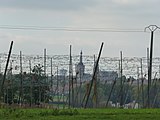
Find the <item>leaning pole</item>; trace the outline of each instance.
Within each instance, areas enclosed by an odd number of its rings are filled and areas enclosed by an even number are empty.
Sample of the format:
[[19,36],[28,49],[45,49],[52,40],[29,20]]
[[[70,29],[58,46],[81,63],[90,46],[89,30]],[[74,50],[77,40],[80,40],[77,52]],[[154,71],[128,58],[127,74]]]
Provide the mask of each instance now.
[[12,51],[13,41],[11,41],[9,52],[6,65],[3,78],[2,81],[1,86],[0,97],[0,101],[3,93],[3,88],[6,77],[8,66],[10,59],[11,53]]
[[98,65],[101,54],[103,46],[104,43],[102,41],[101,47],[99,52],[98,59],[97,59],[95,67],[92,78],[89,89],[89,92],[88,92],[85,104],[84,108],[88,107],[87,106],[90,95],[92,88],[95,76],[97,72]]

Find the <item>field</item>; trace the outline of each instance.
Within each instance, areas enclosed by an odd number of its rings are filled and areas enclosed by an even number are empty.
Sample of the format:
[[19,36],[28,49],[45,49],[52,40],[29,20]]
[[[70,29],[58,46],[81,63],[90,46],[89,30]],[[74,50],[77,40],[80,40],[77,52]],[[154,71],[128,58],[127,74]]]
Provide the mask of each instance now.
[[6,108],[8,109],[0,109],[0,119],[3,120],[44,120],[152,120],[159,120],[160,118],[160,109],[77,109],[67,109],[63,110],[53,109],[21,109],[15,108],[17,109],[10,108]]

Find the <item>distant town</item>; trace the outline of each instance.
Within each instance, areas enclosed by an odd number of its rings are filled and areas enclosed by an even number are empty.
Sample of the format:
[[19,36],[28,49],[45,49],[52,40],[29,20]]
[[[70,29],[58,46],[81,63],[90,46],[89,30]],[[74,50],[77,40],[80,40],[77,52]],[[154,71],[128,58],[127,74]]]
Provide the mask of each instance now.
[[[29,102],[31,106],[39,105],[43,106],[45,102],[56,106],[61,104],[65,106],[69,104],[70,106],[75,107],[80,107],[84,106],[86,97],[89,89],[89,85],[93,78],[93,74],[96,62],[97,56],[92,56],[84,55],[83,51],[80,51],[79,55],[73,55],[71,61],[72,64],[70,64],[70,55],[47,55],[46,49],[44,49],[44,55],[23,55],[23,53],[19,54],[12,54],[11,58],[7,72],[6,80],[4,85],[7,87],[7,92],[14,88],[15,93],[6,93],[3,95],[6,95],[4,101],[9,104],[21,104],[25,105]],[[146,57],[140,58],[128,58],[124,57],[122,60],[122,72],[121,70],[120,61],[119,57],[112,58],[106,57],[102,57],[99,62],[96,74],[96,83],[94,83],[94,93],[92,93],[95,98],[89,102],[90,106],[97,106],[101,107],[106,105],[112,107],[121,107],[119,99],[114,99],[120,95],[119,93],[113,93],[119,95],[113,96],[108,99],[109,91],[116,86],[115,81],[117,81],[117,87],[122,77],[125,90],[123,92],[127,93],[124,98],[124,107],[129,108],[139,107],[143,107],[137,100],[132,98],[134,93],[131,94],[129,89],[136,87],[138,82],[140,92],[141,91],[142,79],[144,87],[148,84],[147,75],[147,61]],[[159,79],[159,74],[160,68],[158,63],[160,62],[160,58],[153,58],[153,69],[154,79]],[[0,66],[0,70],[1,74],[4,74],[4,70],[8,54],[1,53]],[[32,96],[32,98],[26,98],[31,95],[24,93],[28,89],[34,93],[30,93]],[[22,94],[17,94],[18,91],[23,91],[23,100],[22,98]],[[13,94],[12,98],[7,94]],[[105,99],[109,101],[105,104]],[[100,90],[99,86],[103,87]],[[108,91],[105,94],[105,89]],[[68,97],[70,93],[70,100]],[[100,94],[99,89],[101,92]]]

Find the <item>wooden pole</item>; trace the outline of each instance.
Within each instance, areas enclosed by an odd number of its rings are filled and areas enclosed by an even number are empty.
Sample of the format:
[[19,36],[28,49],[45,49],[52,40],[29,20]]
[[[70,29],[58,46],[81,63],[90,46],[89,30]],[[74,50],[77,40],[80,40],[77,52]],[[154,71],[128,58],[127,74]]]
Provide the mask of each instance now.
[[22,107],[23,104],[23,76],[22,63],[22,52],[20,50],[20,77],[21,75],[20,84],[20,103]]
[[[71,105],[71,89],[72,77],[73,77],[72,72],[72,54],[71,56],[72,52],[72,46],[70,44],[70,50],[69,63],[69,107],[68,105],[69,109]],[[73,102],[73,101],[72,100],[72,102]]]
[[120,51],[120,60],[121,58],[120,63],[120,77],[121,81],[120,84],[121,88],[120,93],[120,107],[123,107],[123,81],[122,77],[123,73],[122,66],[122,51]]
[[99,52],[98,59],[97,59],[94,71],[90,85],[88,94],[87,95],[86,102],[84,107],[86,108],[87,106],[90,95],[92,89],[93,83],[97,70],[100,58],[103,46],[104,43],[102,41],[101,47]]
[[3,92],[3,88],[6,77],[8,66],[10,59],[11,54],[13,45],[13,41],[11,41],[9,52],[6,65],[3,78],[1,85],[0,98],[1,99]]

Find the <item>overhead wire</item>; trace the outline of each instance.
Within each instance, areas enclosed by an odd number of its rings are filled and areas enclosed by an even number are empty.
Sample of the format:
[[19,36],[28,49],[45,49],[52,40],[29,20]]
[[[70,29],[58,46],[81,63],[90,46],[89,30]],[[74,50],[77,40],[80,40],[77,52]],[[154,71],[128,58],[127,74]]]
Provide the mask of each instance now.
[[18,26],[4,25],[0,25],[0,29],[4,29],[17,30],[35,30],[50,31],[61,31],[76,32],[145,32],[144,30],[138,29],[129,29],[113,28],[93,28],[95,27],[91,28],[82,28],[66,27],[50,27],[34,26]]

